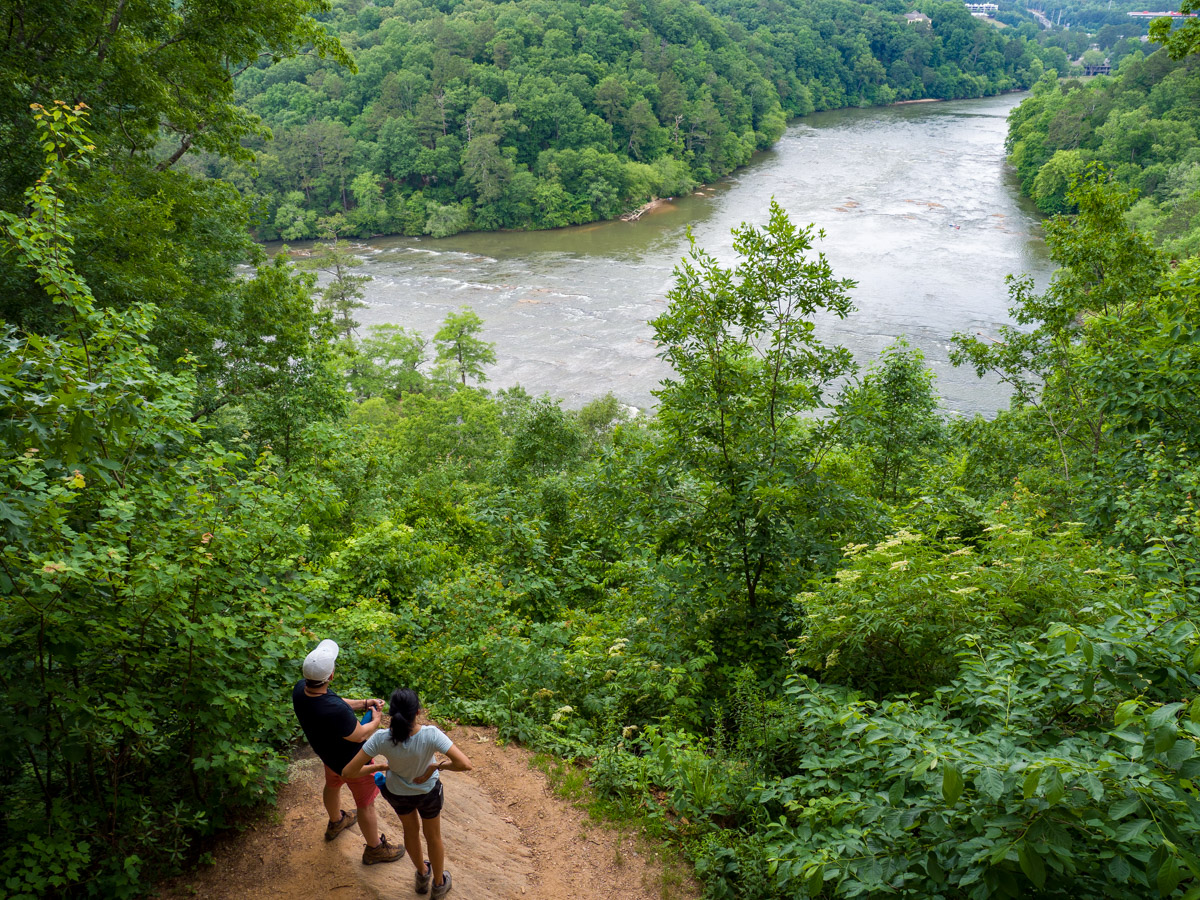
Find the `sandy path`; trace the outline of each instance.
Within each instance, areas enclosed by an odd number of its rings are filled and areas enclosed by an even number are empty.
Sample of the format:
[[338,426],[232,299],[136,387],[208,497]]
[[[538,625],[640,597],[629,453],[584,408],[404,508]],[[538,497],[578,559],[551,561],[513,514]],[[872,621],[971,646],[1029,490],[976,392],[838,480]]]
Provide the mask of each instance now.
[[[448,734],[471,759],[476,769],[468,773],[444,773],[446,797],[443,819],[448,868],[454,877],[450,897],[462,900],[630,900],[649,897],[677,900],[698,897],[698,891],[658,858],[656,852],[630,835],[591,823],[586,814],[553,794],[542,771],[530,767],[530,754],[515,746],[497,746],[492,728],[448,728]],[[216,900],[325,900],[389,900],[413,896],[413,866],[407,857],[394,863],[370,866],[361,865],[362,840],[356,826],[327,844],[322,838],[326,819],[320,799],[322,777],[320,764],[306,746],[293,763],[274,818],[227,840],[213,850],[213,863],[173,880],[157,895],[163,900],[201,897]],[[380,797],[376,802],[381,828],[393,843],[401,843],[401,829],[393,811]]]

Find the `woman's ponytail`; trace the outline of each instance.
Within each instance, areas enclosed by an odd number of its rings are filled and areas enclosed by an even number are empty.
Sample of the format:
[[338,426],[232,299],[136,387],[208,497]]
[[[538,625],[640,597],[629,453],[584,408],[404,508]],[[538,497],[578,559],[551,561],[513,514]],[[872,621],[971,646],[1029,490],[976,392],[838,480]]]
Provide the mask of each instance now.
[[420,706],[418,695],[413,689],[401,688],[394,691],[390,698],[389,707],[389,715],[391,716],[390,737],[393,744],[401,744],[407,741],[411,734]]

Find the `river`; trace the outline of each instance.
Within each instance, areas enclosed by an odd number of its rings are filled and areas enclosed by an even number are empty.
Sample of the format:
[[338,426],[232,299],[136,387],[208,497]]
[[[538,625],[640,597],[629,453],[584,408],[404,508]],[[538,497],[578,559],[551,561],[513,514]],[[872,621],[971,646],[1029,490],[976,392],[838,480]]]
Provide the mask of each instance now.
[[674,267],[687,250],[686,230],[690,225],[699,245],[727,264],[734,262],[730,229],[742,222],[764,223],[772,195],[798,224],[814,223],[827,234],[817,247],[827,255],[837,276],[856,279],[854,314],[817,322],[823,339],[849,347],[864,366],[901,334],[925,353],[948,412],[991,414],[1008,402],[1004,387],[948,364],[949,338],[956,330],[988,334],[1008,320],[1006,274],[1028,272],[1042,285],[1052,271],[1041,240],[1036,210],[1019,198],[1015,181],[1002,156],[1007,114],[1022,94],[987,99],[825,112],[794,122],[775,147],[732,176],[630,222],[609,222],[552,231],[466,234],[444,239],[384,238],[368,242],[362,272],[374,277],[366,288],[368,307],[358,313],[363,324],[397,323],[431,337],[448,312],[469,305],[484,320],[483,338],[496,344],[497,364],[488,370],[490,388],[520,384],[536,396],[546,392],[574,408],[608,392],[636,407],[653,407],[653,390],[669,370],[658,357],[649,321],[663,310]]

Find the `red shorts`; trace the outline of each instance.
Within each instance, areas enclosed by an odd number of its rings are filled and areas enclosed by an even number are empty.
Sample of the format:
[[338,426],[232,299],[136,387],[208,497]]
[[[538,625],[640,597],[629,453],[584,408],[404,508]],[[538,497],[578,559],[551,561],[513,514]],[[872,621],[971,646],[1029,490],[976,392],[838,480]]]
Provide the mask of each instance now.
[[379,791],[373,774],[365,774],[353,779],[346,779],[326,765],[324,767],[326,785],[340,788],[343,784],[349,786],[356,808],[362,809],[371,806]]

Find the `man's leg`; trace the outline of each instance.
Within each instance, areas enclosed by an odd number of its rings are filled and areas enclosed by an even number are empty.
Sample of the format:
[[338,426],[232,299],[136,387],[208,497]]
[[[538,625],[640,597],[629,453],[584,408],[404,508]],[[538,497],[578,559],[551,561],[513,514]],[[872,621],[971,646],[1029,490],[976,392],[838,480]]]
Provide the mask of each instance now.
[[341,819],[340,796],[341,785],[337,783],[332,783],[327,780],[323,790],[323,802],[331,824],[337,823]]
[[325,768],[325,783],[322,795],[323,804],[329,817],[329,823],[325,832],[325,841],[332,841],[343,831],[355,824],[357,813],[351,812],[344,815],[340,807],[340,791],[344,781],[326,765]]
[[359,828],[368,846],[373,847],[377,846],[380,842],[379,838],[378,821],[376,810],[373,801],[366,805],[357,807]]

